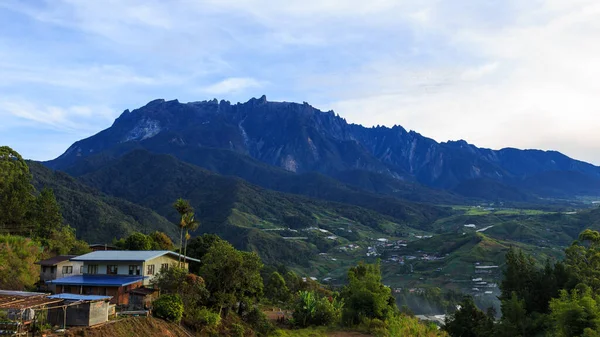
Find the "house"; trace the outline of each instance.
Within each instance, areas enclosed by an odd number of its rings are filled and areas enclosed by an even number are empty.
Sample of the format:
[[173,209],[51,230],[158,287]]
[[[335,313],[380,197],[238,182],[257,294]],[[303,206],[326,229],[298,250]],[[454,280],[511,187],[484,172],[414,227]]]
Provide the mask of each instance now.
[[55,286],[46,284],[46,282],[60,278],[83,274],[83,262],[77,261],[70,261],[70,259],[76,257],[75,255],[59,255],[36,263],[40,265],[40,288],[54,292],[56,291]]
[[106,244],[90,244],[89,247],[92,251],[101,251],[112,250],[116,250],[119,249],[115,246],[110,245]]
[[179,258],[185,258],[186,262],[182,266],[187,269],[189,262],[200,262],[199,260],[187,257],[171,251],[108,251],[97,251],[72,258],[71,261],[83,262],[83,274],[49,281],[46,283],[56,285],[56,293],[70,293],[88,295],[112,296],[111,303],[119,305],[129,305],[129,291],[142,287],[151,285],[151,279],[161,271],[177,264]]
[[49,296],[50,299],[59,299],[64,301],[62,306],[49,309],[47,315],[47,322],[54,326],[60,326],[64,328],[68,326],[92,326],[103,323],[108,322],[110,303],[111,296],[67,294],[64,293],[55,295]]

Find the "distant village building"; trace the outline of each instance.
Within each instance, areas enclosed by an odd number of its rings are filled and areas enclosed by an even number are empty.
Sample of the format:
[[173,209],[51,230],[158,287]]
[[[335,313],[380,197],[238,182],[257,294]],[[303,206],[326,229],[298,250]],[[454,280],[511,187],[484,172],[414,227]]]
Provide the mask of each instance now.
[[46,282],[70,276],[81,275],[83,274],[83,262],[77,261],[70,261],[70,259],[76,257],[75,255],[60,255],[52,258],[37,262],[40,266],[40,289],[56,292],[56,287],[51,284],[47,284]]
[[[111,303],[119,305],[128,305],[130,292],[135,289],[151,285],[151,279],[161,271],[178,264],[179,254],[171,251],[98,251],[71,258],[71,261],[83,262],[83,274],[60,278],[46,282],[56,287],[56,293],[66,293],[88,295],[111,296]],[[181,260],[185,259],[184,268],[188,269],[189,262],[200,262],[199,260],[181,256]]]

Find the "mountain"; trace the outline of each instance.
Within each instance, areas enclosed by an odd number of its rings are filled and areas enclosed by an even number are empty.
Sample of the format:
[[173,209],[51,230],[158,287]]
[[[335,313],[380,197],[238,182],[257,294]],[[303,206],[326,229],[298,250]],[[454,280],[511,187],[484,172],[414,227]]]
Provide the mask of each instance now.
[[75,228],[77,237],[92,243],[110,243],[113,238],[121,238],[134,231],[139,231],[147,233],[156,230],[164,232],[173,238],[178,237],[178,227],[150,209],[125,200],[107,195],[91,187],[60,171],[53,171],[36,162],[27,162],[33,177],[33,185],[39,190],[45,187],[53,189],[56,199],[61,207],[61,211],[66,223]]
[[[61,156],[44,164],[54,169],[68,170],[80,164],[82,159],[107,151],[116,156],[127,153],[126,149],[143,148],[153,152],[175,154],[178,158],[198,164],[198,148],[226,149],[237,154],[250,157],[264,164],[298,174],[317,172],[333,177],[345,177],[344,171],[365,171],[400,181],[420,183],[431,187],[452,190],[467,180],[494,181],[506,186],[497,189],[517,188],[516,196],[530,194],[537,197],[572,196],[577,193],[600,195],[600,168],[568,157],[555,151],[505,149],[495,150],[479,148],[464,141],[440,143],[412,131],[408,132],[400,126],[368,128],[349,123],[332,112],[322,112],[306,103],[270,102],[263,96],[258,99],[254,98],[245,103],[232,104],[226,101],[208,101],[185,103],[174,101],[155,100],[134,111],[125,110],[111,127],[93,136],[75,143]],[[555,184],[547,188],[548,180],[544,176],[549,172],[569,172],[560,176],[565,186]],[[238,156],[236,161],[251,162]],[[382,189],[395,189],[390,186]],[[260,167],[253,162],[251,166]]]
[[[409,230],[415,232],[420,224],[427,223],[440,216],[446,215],[450,211],[434,206],[416,204],[403,207],[398,200],[391,198],[396,203],[389,213],[394,215],[386,215],[364,208],[341,203],[325,201],[263,189],[238,178],[219,175],[191,164],[185,163],[170,155],[154,154],[144,150],[134,150],[93,171],[79,177],[80,181],[109,195],[144,206],[173,221],[178,217],[172,206],[173,201],[181,197],[189,200],[196,210],[201,223],[199,232],[216,233],[241,249],[256,250],[267,263],[292,263],[298,265],[307,265],[311,257],[333,245],[340,244],[336,240],[299,233],[309,227],[331,227],[331,231],[344,228],[339,236],[356,242],[365,233],[378,233],[375,235],[405,235]],[[282,236],[301,237],[306,241],[294,242],[282,239]],[[356,226],[357,230],[346,232],[348,226]]]

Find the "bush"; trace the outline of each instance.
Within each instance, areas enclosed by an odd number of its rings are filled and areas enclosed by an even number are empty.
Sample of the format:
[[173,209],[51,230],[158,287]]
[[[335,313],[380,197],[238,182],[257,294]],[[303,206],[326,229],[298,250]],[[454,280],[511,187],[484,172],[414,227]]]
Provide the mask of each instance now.
[[158,299],[153,302],[153,316],[164,319],[171,322],[179,322],[181,319],[184,311],[183,302],[180,296],[176,294],[169,294],[165,295],[161,295]]
[[259,336],[271,336],[275,330],[275,327],[269,321],[264,313],[258,308],[254,307],[243,317],[244,321],[250,325]]
[[191,328],[196,331],[212,332],[216,332],[218,328],[221,323],[221,318],[219,314],[211,311],[206,308],[197,308],[187,312],[184,319],[185,324]]
[[296,325],[303,327],[310,326],[310,325],[325,326],[336,323],[340,320],[343,304],[343,303],[332,297],[320,297],[314,292],[301,291],[294,307],[293,318]]
[[245,332],[244,326],[240,324],[236,323],[233,323],[230,328],[231,336],[238,337],[243,337]]

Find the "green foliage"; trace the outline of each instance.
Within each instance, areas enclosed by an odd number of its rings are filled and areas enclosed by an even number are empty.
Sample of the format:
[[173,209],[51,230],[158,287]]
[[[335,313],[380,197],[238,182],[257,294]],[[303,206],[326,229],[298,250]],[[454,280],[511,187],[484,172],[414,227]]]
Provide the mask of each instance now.
[[582,284],[592,288],[594,292],[600,292],[600,232],[588,229],[580,233],[579,240],[574,242],[571,246],[566,249],[565,265],[573,278],[571,285]]
[[132,233],[125,241],[125,249],[132,250],[152,250],[152,241],[148,236],[141,233]]
[[348,275],[349,284],[342,290],[341,295],[345,303],[345,308],[343,318],[345,323],[351,325],[360,323],[363,318],[376,318],[384,321],[389,315],[394,313],[397,309],[395,299],[392,295],[390,288],[383,285],[381,275],[379,261],[377,264],[370,264],[360,263],[358,266],[350,268]]
[[425,324],[419,321],[417,318],[400,314],[402,315],[396,315],[388,319],[387,324],[387,332],[381,335],[388,337],[403,336],[426,337],[434,337],[438,336],[440,337],[447,336],[447,332],[439,330],[435,324]]
[[493,332],[494,323],[493,319],[477,308],[472,298],[467,297],[460,303],[460,308],[452,314],[446,317],[444,329],[446,331],[452,336],[471,337],[484,337],[491,336]]
[[113,238],[126,237],[130,232],[145,230],[160,230],[175,238],[177,231],[171,222],[149,209],[119,198],[105,195],[98,191],[86,185],[63,172],[50,170],[38,162],[27,162],[33,176],[33,185],[39,190],[46,188],[51,188],[59,205],[65,223],[70,224],[76,231],[78,238],[94,243],[107,243],[112,242]]
[[318,326],[327,326],[339,322],[342,312],[343,302],[333,297],[321,297],[314,292],[305,291],[301,291],[298,295],[294,308],[293,318],[296,325],[301,327],[305,327],[313,325]]
[[550,316],[554,325],[554,330],[557,337],[591,336],[600,334],[600,295],[594,293],[590,287],[582,286],[577,289],[573,289],[570,294],[566,290],[561,290],[559,298],[552,299],[550,303],[551,312]]
[[276,303],[286,303],[290,300],[292,295],[287,286],[283,277],[279,273],[275,271],[270,275],[268,280],[265,286],[265,292],[266,296],[271,302]]
[[243,337],[245,333],[245,329],[243,325],[242,324],[234,323],[230,326],[230,332],[229,330],[231,336],[236,337]]
[[225,309],[225,314],[239,302],[238,314],[242,314],[244,309],[249,307],[250,304],[255,302],[262,295],[263,285],[263,281],[260,275],[260,270],[263,266],[259,257],[254,253],[242,252],[237,250],[227,242],[223,241],[216,241],[204,256],[202,266],[199,273],[205,280],[207,289],[210,293],[209,304],[220,312]]
[[217,313],[213,312],[203,306],[202,308],[186,308],[186,313],[184,319],[185,324],[190,327],[196,331],[201,331],[210,333],[214,333],[217,329],[221,323],[221,316]]
[[152,250],[173,250],[174,246],[174,245],[170,237],[166,234],[162,232],[158,231],[155,231],[148,235],[152,242]]
[[173,248],[173,244],[170,238],[163,232],[155,231],[148,235],[138,232],[134,232],[125,238],[114,241],[114,245],[120,249],[127,250],[170,250]]
[[37,228],[35,232],[35,235],[40,238],[44,238],[49,237],[52,231],[57,230],[63,223],[63,219],[59,205],[56,200],[54,193],[50,188],[43,188],[40,194],[36,199],[34,208],[35,220],[37,224]]
[[166,294],[161,296],[153,302],[153,316],[164,319],[171,322],[179,322],[183,316],[184,308],[183,302],[180,296],[176,294]]
[[182,298],[185,308],[191,310],[198,308],[206,304],[209,294],[205,287],[204,280],[200,277],[196,275],[188,273],[184,268],[180,268],[172,265],[171,267],[165,270],[161,270],[151,281],[152,284],[166,294],[174,294],[178,295]]
[[1,146],[0,152],[0,232],[19,233],[28,233],[35,229],[31,217],[34,199],[33,195],[34,189],[31,183],[31,175],[27,164],[17,152],[6,146]]
[[39,279],[39,267],[35,264],[42,252],[42,248],[30,239],[18,236],[4,235],[0,235],[0,289],[23,290],[32,289],[34,285]]

